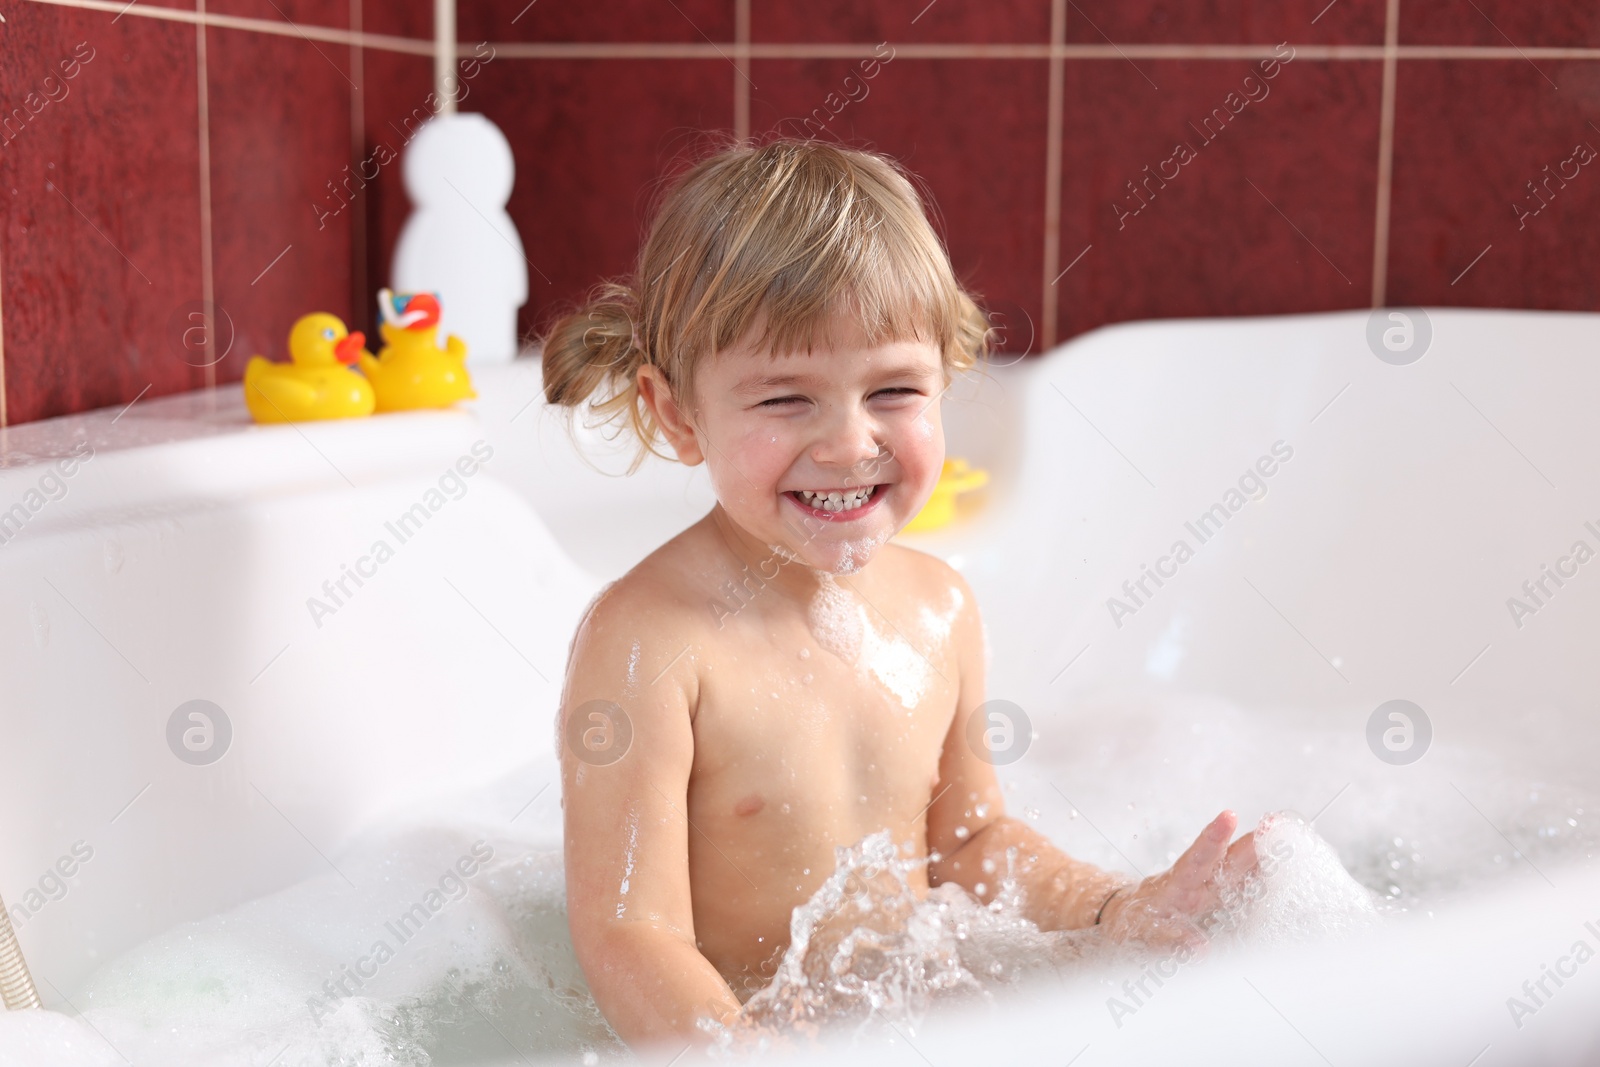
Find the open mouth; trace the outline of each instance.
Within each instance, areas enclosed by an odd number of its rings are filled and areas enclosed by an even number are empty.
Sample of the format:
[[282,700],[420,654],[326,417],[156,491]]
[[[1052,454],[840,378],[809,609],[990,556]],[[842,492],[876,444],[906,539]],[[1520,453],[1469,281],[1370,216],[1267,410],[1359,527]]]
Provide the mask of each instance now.
[[873,509],[882,495],[885,485],[872,485],[861,487],[843,489],[790,491],[785,494],[802,510],[816,517],[829,521],[850,521],[863,516]]

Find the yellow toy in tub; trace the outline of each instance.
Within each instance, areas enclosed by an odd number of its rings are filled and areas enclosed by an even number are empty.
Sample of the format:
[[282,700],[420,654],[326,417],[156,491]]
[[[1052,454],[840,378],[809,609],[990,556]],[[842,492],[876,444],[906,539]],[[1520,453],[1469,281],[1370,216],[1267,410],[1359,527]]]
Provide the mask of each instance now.
[[947,459],[943,464],[940,477],[927,503],[904,529],[911,532],[925,532],[941,528],[951,523],[956,517],[956,496],[979,488],[987,483],[989,476],[986,470],[971,468],[963,459]]
[[460,400],[477,397],[464,363],[467,353],[465,342],[453,334],[446,338],[446,348],[440,349],[437,338],[442,310],[438,296],[431,293],[395,293],[385,288],[379,293],[380,331],[385,345],[376,358],[363,353],[360,365],[376,392],[378,412],[447,407]]
[[278,423],[359,417],[372,414],[376,405],[373,387],[365,378],[348,368],[364,355],[364,335],[360,332],[349,333],[341,320],[334,315],[320,312],[303,316],[293,325],[287,342],[292,361],[279,364],[256,354],[246,366],[243,383],[246,407],[257,423]]

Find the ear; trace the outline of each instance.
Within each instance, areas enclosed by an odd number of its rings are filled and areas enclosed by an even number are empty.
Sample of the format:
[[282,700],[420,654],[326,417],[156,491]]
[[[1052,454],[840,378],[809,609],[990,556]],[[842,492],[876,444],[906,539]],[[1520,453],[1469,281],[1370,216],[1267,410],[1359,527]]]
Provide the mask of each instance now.
[[687,466],[694,466],[704,462],[704,453],[698,441],[697,431],[675,399],[670,385],[658,367],[646,363],[637,369],[636,385],[642,400],[655,419],[680,462]]

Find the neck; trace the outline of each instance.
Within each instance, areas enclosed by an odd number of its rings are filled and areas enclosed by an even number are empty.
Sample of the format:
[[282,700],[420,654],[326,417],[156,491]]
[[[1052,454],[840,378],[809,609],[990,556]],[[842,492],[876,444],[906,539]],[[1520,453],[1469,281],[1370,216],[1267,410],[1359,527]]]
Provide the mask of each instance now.
[[[803,527],[795,526],[789,538],[779,545],[768,544],[753,536],[731,519],[719,502],[707,517],[732,557],[736,568],[748,577],[746,589],[773,589],[801,604],[809,603],[824,582],[832,582],[836,576],[830,571],[816,568],[806,563],[801,552],[806,539]],[[865,568],[865,564],[844,576],[849,580],[854,581]]]

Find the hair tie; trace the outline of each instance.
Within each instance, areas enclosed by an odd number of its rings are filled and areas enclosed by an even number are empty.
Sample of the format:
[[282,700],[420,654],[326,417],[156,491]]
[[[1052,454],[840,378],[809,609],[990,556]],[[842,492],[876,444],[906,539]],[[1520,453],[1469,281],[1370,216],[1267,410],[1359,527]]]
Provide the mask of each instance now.
[[1100,925],[1106,908],[1114,897],[1129,886],[1124,885],[1116,888],[1104,899],[1097,913],[1094,923],[1096,925]]

